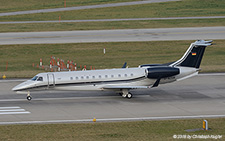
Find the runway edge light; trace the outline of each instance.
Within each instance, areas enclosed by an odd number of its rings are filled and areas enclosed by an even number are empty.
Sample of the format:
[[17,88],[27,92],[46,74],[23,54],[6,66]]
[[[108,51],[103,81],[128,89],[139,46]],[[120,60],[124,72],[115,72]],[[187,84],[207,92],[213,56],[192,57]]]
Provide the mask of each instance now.
[[203,122],[203,129],[207,131],[208,129],[208,122],[209,121],[205,120]]
[[96,118],[95,119],[94,117],[93,122],[96,122]]

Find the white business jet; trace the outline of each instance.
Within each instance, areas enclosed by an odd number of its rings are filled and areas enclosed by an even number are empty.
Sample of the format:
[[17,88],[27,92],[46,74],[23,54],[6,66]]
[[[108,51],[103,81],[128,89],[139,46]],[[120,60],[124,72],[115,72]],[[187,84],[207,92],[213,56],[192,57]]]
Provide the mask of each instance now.
[[80,90],[111,90],[120,93],[124,97],[131,99],[132,95],[129,91],[132,89],[140,89],[156,87],[160,84],[168,83],[181,80],[197,75],[200,69],[199,68],[204,52],[206,47],[212,45],[212,41],[197,40],[196,42],[192,43],[185,53],[182,58],[174,62],[165,64],[151,64],[141,65],[136,68],[126,68],[112,69],[96,70],[80,71],[58,72],[54,72],[40,73],[35,76],[30,80],[28,80],[16,86],[11,90],[16,91],[26,91],[28,100],[31,100],[32,98],[29,91],[38,90],[73,90],[71,91]]

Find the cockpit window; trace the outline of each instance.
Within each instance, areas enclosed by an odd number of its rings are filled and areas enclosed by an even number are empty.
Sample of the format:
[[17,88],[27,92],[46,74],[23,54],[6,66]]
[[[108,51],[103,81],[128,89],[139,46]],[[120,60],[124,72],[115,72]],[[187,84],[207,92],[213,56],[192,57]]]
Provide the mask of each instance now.
[[33,81],[37,80],[38,76],[34,76],[31,80]]
[[38,77],[37,81],[43,81],[43,77]]

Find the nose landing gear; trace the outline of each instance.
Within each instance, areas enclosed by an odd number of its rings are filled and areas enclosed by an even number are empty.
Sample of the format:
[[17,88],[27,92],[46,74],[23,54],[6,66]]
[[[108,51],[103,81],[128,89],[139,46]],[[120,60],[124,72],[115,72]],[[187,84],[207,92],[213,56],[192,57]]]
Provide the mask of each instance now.
[[29,101],[33,100],[32,99],[32,98],[29,91],[28,90],[27,99]]

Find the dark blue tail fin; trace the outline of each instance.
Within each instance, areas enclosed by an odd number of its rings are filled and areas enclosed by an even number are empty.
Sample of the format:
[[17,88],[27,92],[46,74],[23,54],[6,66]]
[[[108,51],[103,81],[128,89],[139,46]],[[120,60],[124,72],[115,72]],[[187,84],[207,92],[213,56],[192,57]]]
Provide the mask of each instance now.
[[122,67],[122,68],[126,68],[127,66],[127,62],[125,62],[123,66]]
[[188,67],[199,68],[201,63],[202,58],[204,54],[205,48],[208,46],[212,45],[212,40],[210,41],[199,40],[191,44],[187,51],[186,52],[183,56],[182,58],[175,62],[169,65],[172,66],[181,66]]

